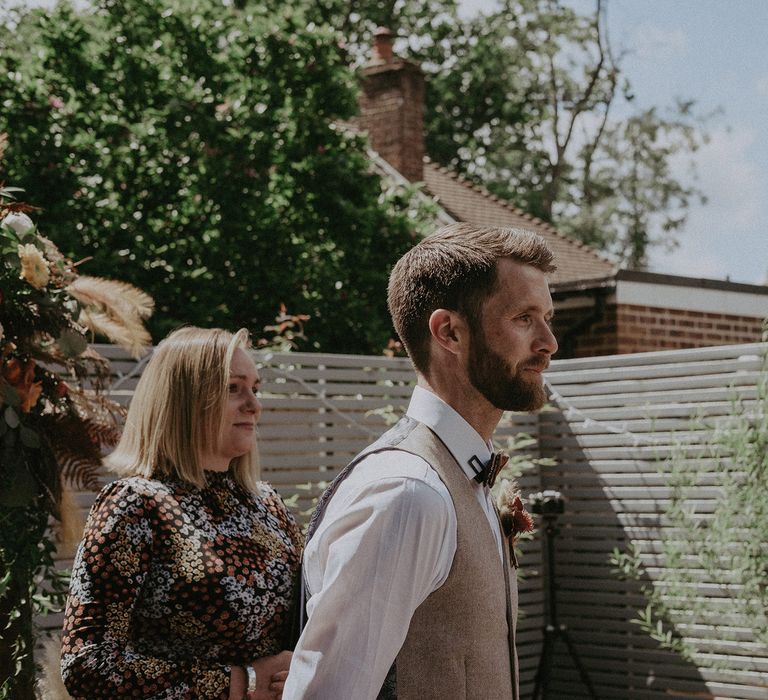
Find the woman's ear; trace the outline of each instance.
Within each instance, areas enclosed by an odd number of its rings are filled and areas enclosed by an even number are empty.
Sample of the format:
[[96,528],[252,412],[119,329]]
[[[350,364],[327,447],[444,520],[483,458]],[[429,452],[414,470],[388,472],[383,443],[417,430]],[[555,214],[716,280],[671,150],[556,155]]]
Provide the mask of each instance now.
[[454,311],[443,309],[437,309],[431,313],[429,320],[429,327],[432,337],[437,344],[450,353],[456,355],[461,353],[462,345],[468,336],[468,329],[465,321],[461,315]]

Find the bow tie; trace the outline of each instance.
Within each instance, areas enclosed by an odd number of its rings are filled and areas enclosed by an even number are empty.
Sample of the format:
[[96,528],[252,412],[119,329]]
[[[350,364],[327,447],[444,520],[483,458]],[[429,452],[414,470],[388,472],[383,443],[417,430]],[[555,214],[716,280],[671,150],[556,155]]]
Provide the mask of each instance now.
[[509,459],[509,455],[503,452],[494,452],[485,466],[474,478],[478,483],[487,484],[489,488],[492,488],[499,473],[506,465]]

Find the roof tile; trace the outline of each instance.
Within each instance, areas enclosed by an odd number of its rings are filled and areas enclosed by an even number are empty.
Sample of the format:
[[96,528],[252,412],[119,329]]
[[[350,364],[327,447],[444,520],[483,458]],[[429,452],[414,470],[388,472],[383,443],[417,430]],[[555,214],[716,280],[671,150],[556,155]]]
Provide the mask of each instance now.
[[545,239],[553,251],[557,268],[551,279],[553,283],[560,283],[612,275],[618,267],[592,248],[560,233],[551,225],[523,211],[479,186],[471,183],[454,172],[425,159],[424,168],[425,188],[454,219],[482,226],[522,227],[536,232]]

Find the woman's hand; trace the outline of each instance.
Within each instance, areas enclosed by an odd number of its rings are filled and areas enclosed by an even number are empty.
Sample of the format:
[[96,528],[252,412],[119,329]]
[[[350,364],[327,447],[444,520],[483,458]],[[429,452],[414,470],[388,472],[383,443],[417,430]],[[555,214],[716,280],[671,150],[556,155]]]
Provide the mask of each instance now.
[[281,700],[293,652],[283,651],[275,655],[260,658],[251,663],[256,673],[256,690],[248,692],[248,700]]

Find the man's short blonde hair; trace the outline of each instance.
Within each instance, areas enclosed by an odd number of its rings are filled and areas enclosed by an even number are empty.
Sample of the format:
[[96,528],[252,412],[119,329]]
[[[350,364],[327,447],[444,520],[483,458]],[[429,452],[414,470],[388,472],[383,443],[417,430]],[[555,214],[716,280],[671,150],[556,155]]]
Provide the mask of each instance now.
[[510,258],[515,261],[532,266],[544,272],[554,272],[553,253],[542,238],[532,231],[516,228],[478,227],[465,223],[456,223],[444,227],[422,240],[404,255],[395,265],[390,276],[388,291],[388,305],[395,328],[417,371],[427,376],[429,369],[429,318],[436,309],[443,308],[461,313],[473,327],[479,319],[484,302],[495,290],[497,279],[497,261],[503,258]]
[[[123,433],[116,449],[106,460],[109,467],[122,476],[140,476],[148,478],[176,477],[203,488],[206,482],[201,456],[218,450],[224,419],[232,357],[237,348],[250,349],[248,330],[242,329],[234,334],[221,329],[185,327],[173,332],[157,346],[138,383],[130,405]],[[250,491],[256,490],[259,473],[255,443],[250,452],[233,460],[230,466],[235,480]]]

